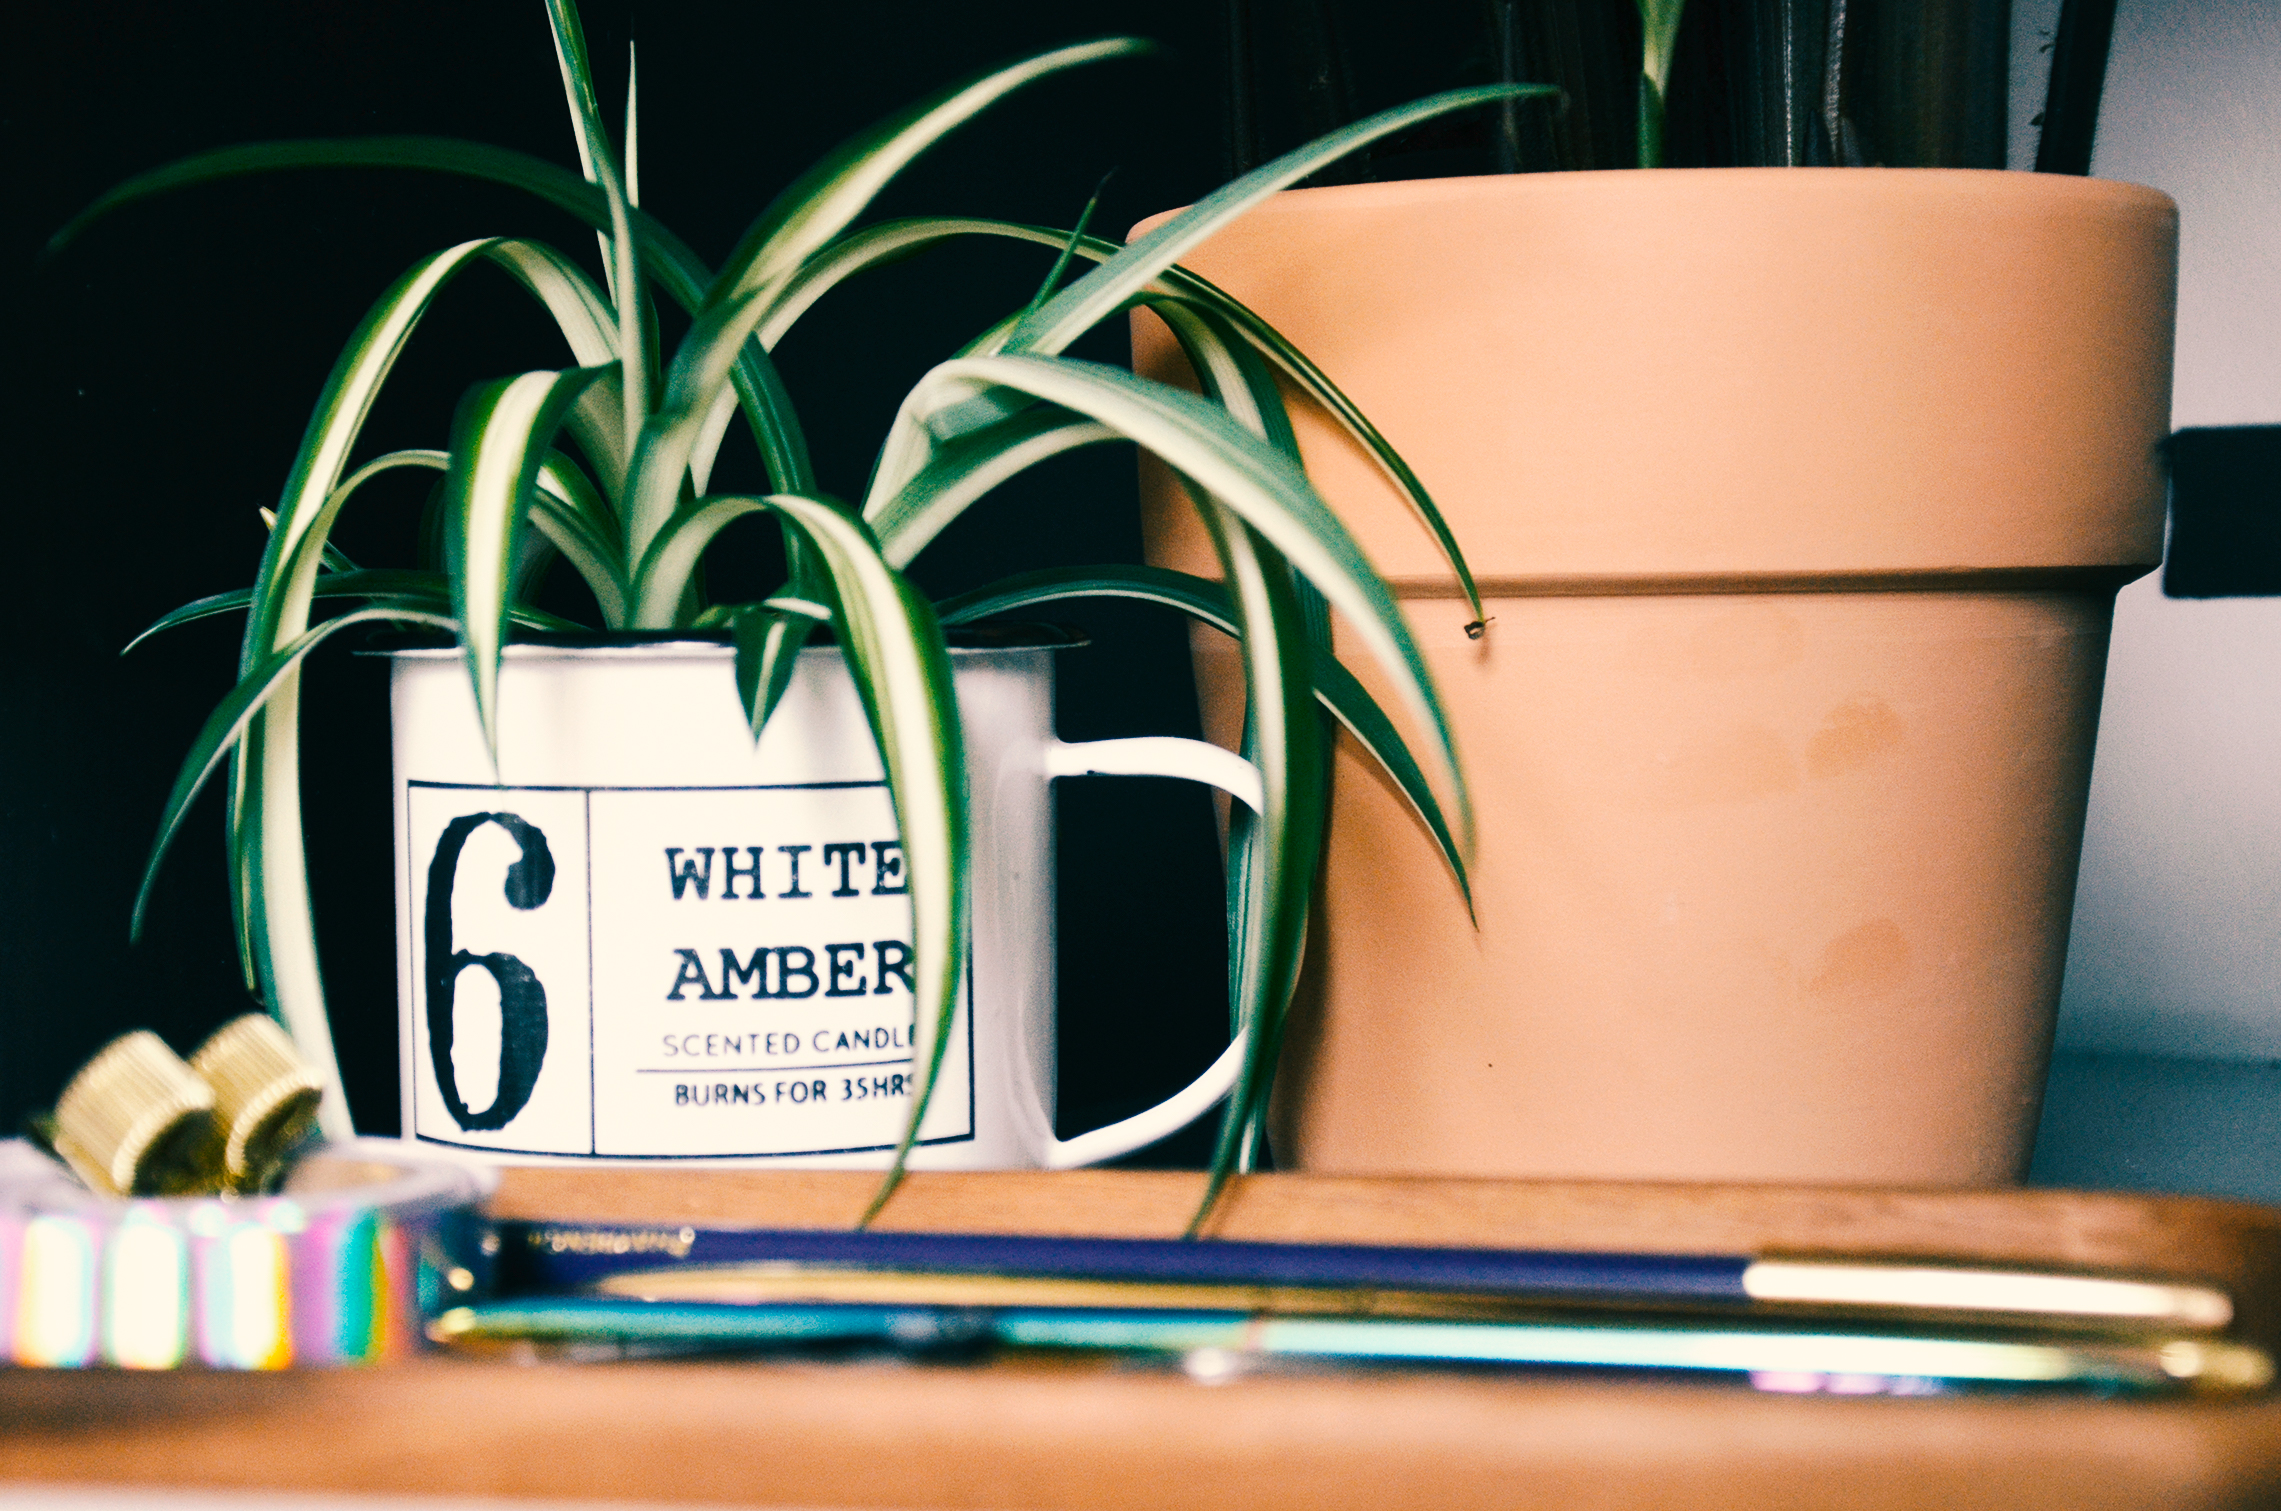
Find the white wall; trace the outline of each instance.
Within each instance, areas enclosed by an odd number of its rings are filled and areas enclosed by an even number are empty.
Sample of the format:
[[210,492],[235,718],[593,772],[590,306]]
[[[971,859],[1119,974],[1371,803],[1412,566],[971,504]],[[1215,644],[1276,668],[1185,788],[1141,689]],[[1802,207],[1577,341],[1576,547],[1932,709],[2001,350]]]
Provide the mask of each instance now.
[[2009,52],[2010,88],[2007,167],[2024,172],[2033,169],[2040,132],[2035,118],[2042,109],[2049,82],[2052,43],[2061,0],[2012,0],[2012,34]]
[[[2281,1060],[2281,599],[2169,601],[2153,576],[2123,590],[2117,612],[2060,1026],[2062,1048],[2190,1057]],[[2175,425],[2281,423],[2281,0],[2121,0],[2099,125],[2093,173],[2155,186],[2177,198],[2183,215]],[[2015,0],[2014,164],[2040,98],[2048,57],[2033,50],[2057,3]]]

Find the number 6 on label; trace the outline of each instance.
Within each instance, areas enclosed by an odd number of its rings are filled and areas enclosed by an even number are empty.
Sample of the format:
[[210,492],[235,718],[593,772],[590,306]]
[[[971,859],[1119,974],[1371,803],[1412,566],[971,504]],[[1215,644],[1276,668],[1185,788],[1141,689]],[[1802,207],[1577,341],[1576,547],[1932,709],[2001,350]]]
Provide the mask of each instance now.
[[[445,1107],[463,1131],[500,1130],[524,1108],[534,1089],[548,1044],[547,994],[537,976],[517,956],[497,952],[478,955],[455,948],[452,933],[452,895],[460,855],[471,833],[488,823],[497,823],[517,844],[521,857],[506,870],[504,898],[515,909],[529,911],[541,907],[552,893],[556,866],[543,832],[513,813],[478,813],[453,819],[442,832],[428,870],[424,927],[426,958],[426,1013],[431,1059]],[[493,1105],[477,1113],[468,1109],[458,1090],[453,1059],[455,986],[461,973],[472,966],[487,971],[497,986],[500,1006],[500,1059]]]

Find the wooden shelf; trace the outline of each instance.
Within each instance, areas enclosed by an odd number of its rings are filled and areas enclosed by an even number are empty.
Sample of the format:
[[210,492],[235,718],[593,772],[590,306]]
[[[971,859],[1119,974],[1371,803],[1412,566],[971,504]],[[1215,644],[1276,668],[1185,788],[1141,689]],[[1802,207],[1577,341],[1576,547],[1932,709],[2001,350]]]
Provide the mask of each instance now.
[[[1196,1383],[1172,1367],[1014,1357],[976,1365],[888,1362],[524,1364],[440,1358],[375,1370],[255,1375],[0,1371],[0,1479],[806,1506],[996,1507],[1785,1506],[2220,1507],[2281,1502],[2281,1401],[1781,1397],[1710,1383],[1638,1383],[1470,1372],[1313,1370]],[[2236,1292],[2249,1335],[2273,1341],[2281,1279],[2281,1210],[2204,1200],[2045,1191],[1974,1193],[1760,1187],[1329,1179],[1275,1174],[1241,1181],[1214,1219],[1221,1236],[1564,1246],[1620,1250],[1816,1250],[2081,1264],[2214,1281]],[[863,1174],[512,1171],[494,1201],[500,1215],[668,1224],[705,1220],[788,1226],[838,1226],[860,1211],[871,1184]],[[1181,1230],[1201,1178],[1164,1172],[915,1176],[887,1211],[889,1227],[1162,1236]]]

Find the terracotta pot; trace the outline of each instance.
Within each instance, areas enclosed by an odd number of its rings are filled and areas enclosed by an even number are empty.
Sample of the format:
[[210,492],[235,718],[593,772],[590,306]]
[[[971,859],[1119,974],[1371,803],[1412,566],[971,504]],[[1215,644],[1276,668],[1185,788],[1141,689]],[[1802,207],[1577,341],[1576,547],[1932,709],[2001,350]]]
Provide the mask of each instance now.
[[[1706,170],[1514,176],[1287,192],[1183,260],[1280,326],[1370,414],[1436,495],[1470,557],[1494,622],[1478,643],[1430,540],[1363,455],[1312,412],[1297,415],[1310,472],[1403,597],[1449,705],[1479,808],[1476,931],[1431,844],[1349,749],[1341,755],[1320,922],[1272,1116],[1278,1162],[1314,1171],[2000,1185],[2023,1175],[2036,1125],[2069,922],[2114,588],[2160,560],[2175,274],[2176,207],[2141,187],[2050,176],[1934,170]],[[1142,490],[1153,561],[1216,572],[1186,504],[1153,472]],[[1209,735],[1228,740],[1241,714],[1231,655],[1198,639]],[[1136,316],[1136,367],[1188,380],[1165,328]]]

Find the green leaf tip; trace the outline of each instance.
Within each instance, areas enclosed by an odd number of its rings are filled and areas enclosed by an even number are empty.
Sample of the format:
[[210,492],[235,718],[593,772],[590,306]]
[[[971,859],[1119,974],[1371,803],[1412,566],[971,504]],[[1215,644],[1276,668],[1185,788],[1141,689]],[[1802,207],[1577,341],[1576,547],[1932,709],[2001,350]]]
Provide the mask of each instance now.
[[892,179],[940,140],[1016,90],[1057,72],[1111,59],[1154,55],[1163,49],[1140,37],[1110,36],[1050,50],[964,80],[850,138],[778,195],[747,230],[725,265],[712,297],[725,299],[777,286],[849,225]]
[[1055,354],[1111,314],[1220,227],[1273,194],[1373,141],[1446,113],[1506,99],[1558,93],[1552,86],[1497,84],[1449,91],[1382,112],[1323,136],[1219,188],[1138,239],[1024,319],[1007,341],[1007,350]]
[[469,391],[455,417],[450,469],[446,474],[446,562],[482,731],[496,771],[499,750],[498,687],[517,551],[554,438],[582,393],[612,369],[597,367],[561,371],[539,371],[479,385]]

